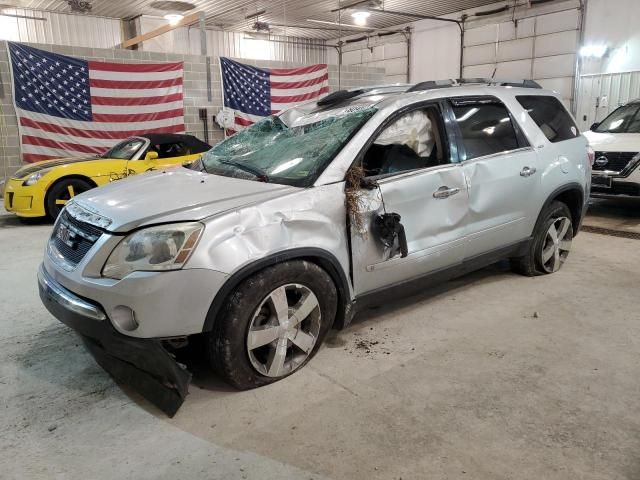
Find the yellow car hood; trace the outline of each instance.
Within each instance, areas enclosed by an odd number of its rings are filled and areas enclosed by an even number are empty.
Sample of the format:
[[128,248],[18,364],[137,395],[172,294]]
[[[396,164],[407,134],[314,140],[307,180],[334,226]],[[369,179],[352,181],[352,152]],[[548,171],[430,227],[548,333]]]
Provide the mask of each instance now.
[[33,163],[25,166],[16,171],[12,178],[19,179],[23,179],[34,173],[44,169],[74,163],[96,160],[95,155],[90,157],[75,157],[52,159]]

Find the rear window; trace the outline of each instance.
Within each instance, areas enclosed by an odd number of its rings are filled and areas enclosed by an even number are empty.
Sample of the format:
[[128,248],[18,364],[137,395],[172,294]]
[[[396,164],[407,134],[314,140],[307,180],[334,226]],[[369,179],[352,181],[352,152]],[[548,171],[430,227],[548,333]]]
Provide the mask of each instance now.
[[558,99],[551,96],[516,96],[518,102],[526,109],[533,120],[538,125],[549,141],[555,143],[576,138],[580,133],[572,118]]

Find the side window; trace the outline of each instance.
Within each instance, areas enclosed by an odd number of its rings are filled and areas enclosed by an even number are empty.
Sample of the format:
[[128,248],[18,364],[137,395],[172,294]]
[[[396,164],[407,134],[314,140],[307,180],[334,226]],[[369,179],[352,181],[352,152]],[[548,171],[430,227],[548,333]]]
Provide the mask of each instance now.
[[571,117],[562,104],[557,98],[550,96],[535,96],[516,96],[517,100],[528,113],[550,142],[555,143],[575,138],[580,134],[576,125]]
[[443,130],[439,110],[435,107],[427,107],[406,113],[395,120],[379,133],[363,157],[362,164],[365,176],[389,175],[406,171],[431,167],[448,162],[448,153],[442,136]]
[[508,110],[504,105],[498,102],[484,103],[465,103],[456,105],[454,100],[452,107],[466,153],[462,160],[466,160],[513,150],[527,146],[527,142],[514,125]]
[[187,155],[189,150],[182,142],[172,142],[168,143],[163,143],[149,146],[149,150],[153,150],[157,152],[160,159],[176,157],[180,156]]

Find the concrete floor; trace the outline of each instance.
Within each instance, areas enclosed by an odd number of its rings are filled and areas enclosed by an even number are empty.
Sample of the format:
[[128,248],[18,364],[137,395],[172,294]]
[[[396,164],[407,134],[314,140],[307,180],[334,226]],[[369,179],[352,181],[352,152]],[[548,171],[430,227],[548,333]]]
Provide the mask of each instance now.
[[636,233],[640,234],[640,199],[630,198],[624,199],[591,199],[588,214],[583,225],[599,228],[609,229],[620,232],[632,233]]
[[636,240],[586,233],[579,234],[565,268],[550,277],[526,278],[514,275],[501,266],[491,267],[423,294],[362,314],[348,330],[333,333],[315,359],[303,370],[284,381],[254,391],[234,392],[208,373],[198,373],[185,404],[173,419],[168,419],[131,391],[118,388],[85,351],[73,334],[50,316],[37,298],[35,272],[51,225],[21,225],[9,219],[0,225],[0,478],[15,479],[194,479],[533,479],[640,479],[640,330],[637,295],[640,278],[640,243]]

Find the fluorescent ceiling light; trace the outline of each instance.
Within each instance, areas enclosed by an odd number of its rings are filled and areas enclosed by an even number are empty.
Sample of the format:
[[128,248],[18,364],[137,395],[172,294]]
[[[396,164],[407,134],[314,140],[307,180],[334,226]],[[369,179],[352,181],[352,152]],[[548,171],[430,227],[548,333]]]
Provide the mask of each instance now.
[[370,15],[370,12],[366,11],[359,10],[352,13],[351,15],[354,20],[355,25],[364,26],[367,24],[367,20]]
[[184,17],[183,15],[174,13],[172,14],[168,14],[164,15],[164,19],[168,20],[170,24],[171,25],[175,25],[179,23]]
[[605,45],[584,45],[580,50],[580,55],[584,57],[592,57],[599,58],[603,57],[606,53],[609,48]]
[[320,24],[333,25],[350,28],[353,29],[360,29],[371,30],[371,28],[370,27],[355,25],[348,24],[336,22],[312,19],[306,19],[307,22],[311,22]]

